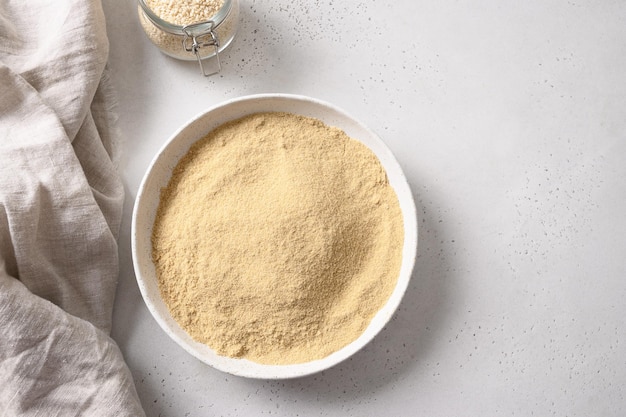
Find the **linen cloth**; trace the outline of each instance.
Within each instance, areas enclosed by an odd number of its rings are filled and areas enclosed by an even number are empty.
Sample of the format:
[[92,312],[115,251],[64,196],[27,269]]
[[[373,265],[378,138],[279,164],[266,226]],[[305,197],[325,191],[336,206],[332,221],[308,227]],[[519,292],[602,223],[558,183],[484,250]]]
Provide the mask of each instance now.
[[111,94],[106,77],[108,45],[104,15],[99,0],[0,0],[0,416],[77,416],[144,416],[129,370],[118,347],[109,336],[115,290],[119,271],[117,239],[121,220],[124,190],[116,168],[118,148]]

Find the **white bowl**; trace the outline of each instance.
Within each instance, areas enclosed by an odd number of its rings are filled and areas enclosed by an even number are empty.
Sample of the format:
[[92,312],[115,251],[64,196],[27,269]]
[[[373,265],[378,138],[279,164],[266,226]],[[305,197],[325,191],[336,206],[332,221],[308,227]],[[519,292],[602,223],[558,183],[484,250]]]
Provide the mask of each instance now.
[[[324,370],[348,358],[374,338],[386,324],[395,312],[407,288],[413,269],[417,247],[417,221],[414,201],[406,179],[398,163],[386,145],[368,128],[332,105],[303,96],[272,94],[247,96],[231,100],[211,108],[193,119],[173,134],[152,161],[141,183],[136,200],[132,220],[132,253],[135,272],[139,288],[149,310],[158,323],[168,335],[189,353],[212,367],[231,374],[250,378],[273,379],[300,377]],[[404,242],[401,267],[397,284],[388,301],[375,316],[365,331],[352,343],[324,358],[305,363],[289,365],[264,365],[247,360],[220,356],[204,344],[195,341],[174,321],[160,295],[155,269],[151,256],[151,236],[161,188],[167,185],[174,167],[194,142],[202,138],[211,130],[228,121],[253,113],[268,111],[283,111],[319,119],[328,125],[335,126],[343,130],[351,137],[362,142],[376,154],[386,171],[391,185],[397,194],[404,220]]]

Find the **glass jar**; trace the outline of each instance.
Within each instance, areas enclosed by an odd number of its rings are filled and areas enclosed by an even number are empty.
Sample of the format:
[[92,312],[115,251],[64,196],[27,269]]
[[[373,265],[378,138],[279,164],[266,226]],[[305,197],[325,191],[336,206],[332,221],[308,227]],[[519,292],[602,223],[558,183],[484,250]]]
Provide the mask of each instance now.
[[[150,41],[164,53],[174,58],[184,60],[197,60],[202,74],[206,76],[218,73],[222,69],[219,55],[233,40],[238,27],[239,19],[239,0],[223,0],[223,4],[215,14],[205,20],[197,21],[186,21],[189,17],[183,0],[180,1],[180,7],[176,11],[184,11],[176,13],[171,7],[167,12],[172,11],[165,17],[162,9],[159,16],[148,4],[158,4],[158,0],[138,0],[139,21]],[[206,70],[203,61],[214,57],[214,70]],[[162,3],[172,5],[171,1]]]

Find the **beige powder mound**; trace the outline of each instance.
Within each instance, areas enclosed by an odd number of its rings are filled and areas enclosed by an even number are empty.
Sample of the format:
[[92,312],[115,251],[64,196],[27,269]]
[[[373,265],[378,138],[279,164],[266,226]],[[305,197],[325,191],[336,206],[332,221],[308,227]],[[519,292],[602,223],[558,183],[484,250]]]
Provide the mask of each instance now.
[[403,241],[403,223],[397,197],[375,155],[362,144],[317,120],[285,113],[259,113],[223,125],[195,144],[175,168],[168,186],[163,189],[152,236],[153,256],[162,295],[174,318],[195,340],[206,344],[221,355],[246,358],[263,364],[292,364],[323,358],[357,339],[390,296],[399,274]]

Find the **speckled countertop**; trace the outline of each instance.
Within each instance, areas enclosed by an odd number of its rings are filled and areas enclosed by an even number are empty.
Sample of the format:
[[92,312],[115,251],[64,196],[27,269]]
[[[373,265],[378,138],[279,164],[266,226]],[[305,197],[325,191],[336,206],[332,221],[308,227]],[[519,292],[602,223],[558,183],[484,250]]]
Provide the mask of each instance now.
[[[577,2],[571,1],[366,1],[242,0],[239,34],[223,56],[223,72],[211,78],[200,77],[196,64],[169,59],[150,44],[138,25],[136,3],[126,0],[106,0],[104,4],[110,40],[110,71],[119,99],[119,121],[126,149],[122,167],[127,196],[121,242],[121,272],[112,337],[119,343],[133,373],[141,400],[149,416],[478,416],[626,416],[626,92],[626,3],[618,1]],[[168,339],[147,311],[135,282],[130,251],[130,216],[139,183],[152,157],[172,133],[195,114],[228,98],[267,92],[302,94],[334,103],[375,130],[396,155],[414,192],[419,218],[419,249],[413,279],[399,310],[385,330],[355,357],[322,373],[297,380],[267,381],[236,378],[201,364]]]

